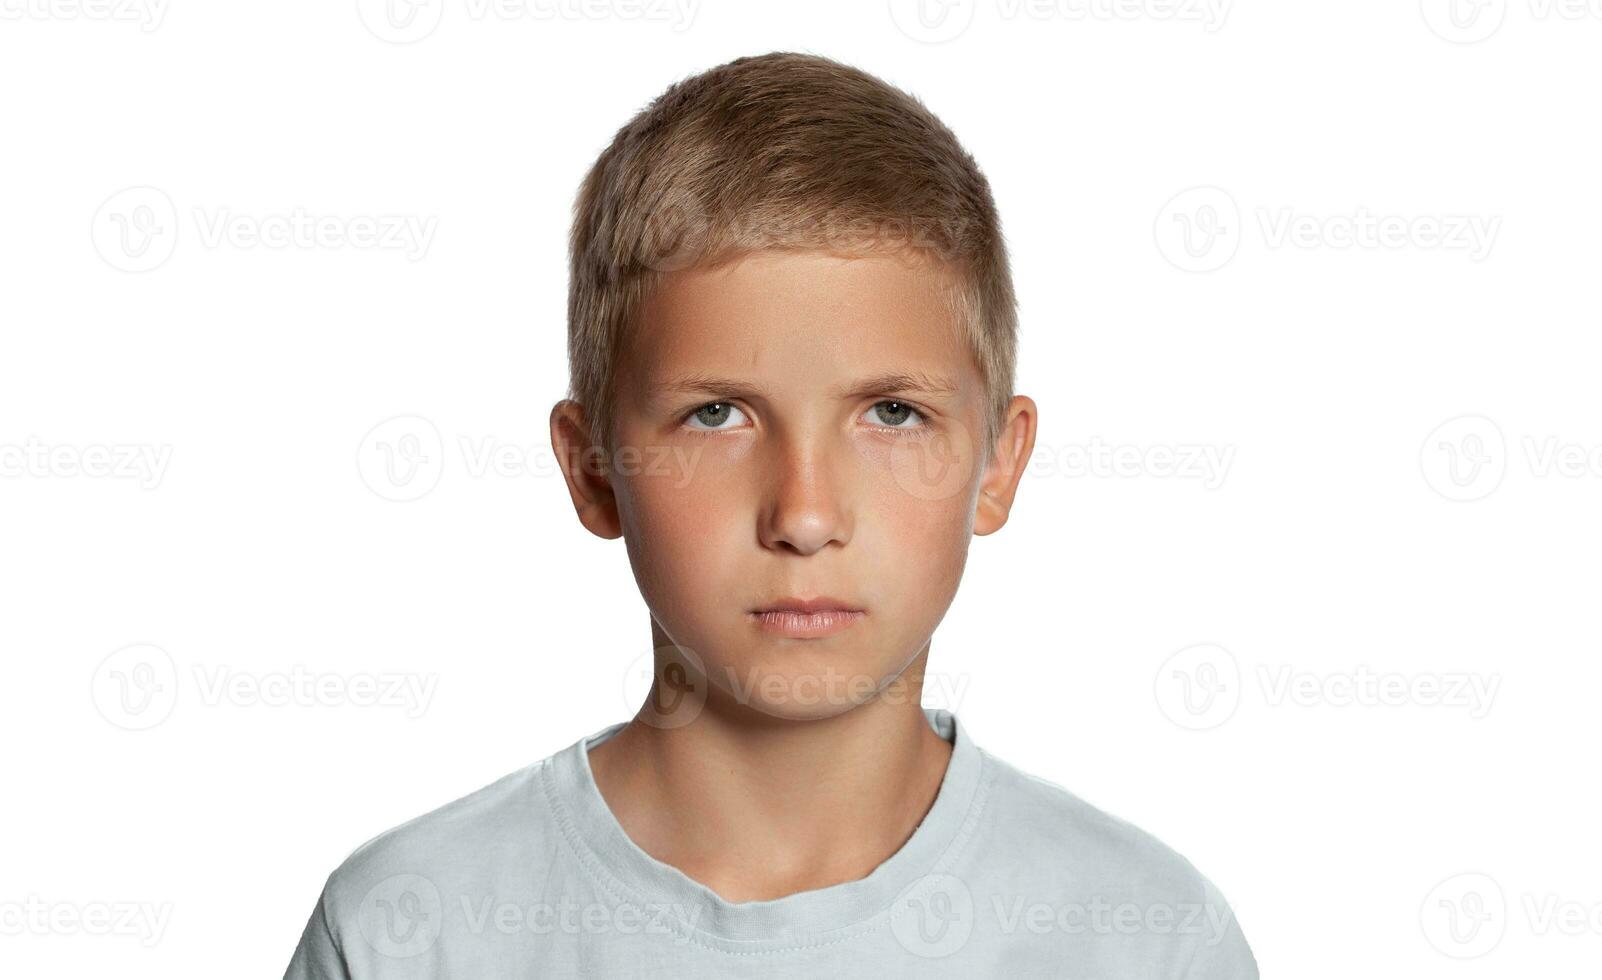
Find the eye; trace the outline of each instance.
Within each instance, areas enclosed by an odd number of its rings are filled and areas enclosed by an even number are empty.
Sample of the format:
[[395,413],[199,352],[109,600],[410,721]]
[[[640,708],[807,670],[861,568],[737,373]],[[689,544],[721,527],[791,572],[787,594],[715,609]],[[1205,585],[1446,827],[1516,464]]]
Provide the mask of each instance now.
[[[904,429],[919,429],[925,424],[922,414],[908,403],[891,400],[877,402],[864,413],[871,423],[891,428]],[[917,420],[915,424],[907,424],[912,418]]]
[[739,408],[728,402],[713,402],[692,411],[685,421],[688,428],[706,431],[717,431],[738,428],[738,425],[728,425],[724,424],[732,418],[745,419],[745,415]]

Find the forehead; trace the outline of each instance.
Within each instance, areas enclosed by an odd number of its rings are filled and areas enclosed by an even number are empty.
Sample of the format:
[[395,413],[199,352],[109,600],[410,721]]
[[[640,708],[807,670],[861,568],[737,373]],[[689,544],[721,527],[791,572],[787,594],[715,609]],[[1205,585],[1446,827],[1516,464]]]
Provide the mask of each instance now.
[[956,284],[955,271],[933,259],[905,252],[847,256],[815,251],[771,250],[746,254],[722,265],[690,268],[668,274],[647,301],[631,344],[636,379],[647,382],[688,369],[747,376],[758,374],[805,383],[841,375],[924,370],[956,375],[973,366],[948,299],[948,290]]

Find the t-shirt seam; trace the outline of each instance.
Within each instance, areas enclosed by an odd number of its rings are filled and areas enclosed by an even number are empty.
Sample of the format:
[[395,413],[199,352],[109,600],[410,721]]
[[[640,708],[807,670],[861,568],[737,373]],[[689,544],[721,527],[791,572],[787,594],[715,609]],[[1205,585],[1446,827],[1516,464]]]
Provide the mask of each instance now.
[[[612,899],[619,901],[634,900],[636,904],[645,905],[636,891],[619,880],[605,868],[578,834],[565,805],[547,781],[542,781],[548,804],[555,815],[565,843],[573,851],[581,866]],[[878,931],[883,925],[876,920],[883,914],[881,910],[859,925],[864,926],[826,941],[760,950],[729,950],[707,943],[694,932],[686,929],[670,915],[664,915],[663,920],[671,931],[688,943],[711,952],[732,956],[761,956],[824,948],[855,939],[862,935]]]
[[991,788],[997,775],[997,769],[989,764],[984,751],[976,747],[979,771],[977,776],[975,792],[956,838],[948,845],[935,866],[944,869],[953,865],[977,834],[977,828],[987,804]]
[[[604,867],[574,827],[566,805],[552,786],[552,766],[546,764],[543,768],[541,783],[548,807],[553,812],[563,839],[587,874],[616,901],[634,900],[641,905],[638,894]],[[686,942],[712,952],[732,956],[766,956],[827,948],[880,931],[894,915],[894,902],[878,910],[858,923],[842,927],[843,933],[835,938],[812,943],[802,943],[760,950],[731,950],[707,943],[693,931],[685,929],[671,914],[663,916],[668,928]],[[981,748],[974,746],[978,769],[975,790],[955,839],[947,845],[933,865],[931,872],[949,867],[973,839],[979,818],[984,809],[996,772]],[[731,942],[740,942],[726,937],[714,937]]]
[[348,978],[350,974],[348,959],[344,951],[342,943],[331,927],[327,909],[327,890],[326,885],[319,897],[318,902],[317,917],[320,921],[324,933],[336,956],[342,975]]

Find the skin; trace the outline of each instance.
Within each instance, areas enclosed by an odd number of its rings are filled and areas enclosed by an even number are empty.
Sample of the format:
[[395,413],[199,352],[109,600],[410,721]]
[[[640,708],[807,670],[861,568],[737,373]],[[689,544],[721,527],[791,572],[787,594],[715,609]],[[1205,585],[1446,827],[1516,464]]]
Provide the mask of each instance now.
[[[619,356],[615,437],[615,469],[581,464],[590,446],[583,406],[563,400],[551,412],[552,437],[580,521],[600,538],[622,537],[650,616],[657,679],[638,716],[588,756],[598,788],[626,833],[645,851],[734,902],[770,899],[865,877],[905,843],[934,801],[952,749],[925,721],[919,701],[932,635],[955,595],[972,538],[1004,526],[1035,439],[1037,411],[1031,398],[1015,396],[994,443],[982,446],[984,394],[980,372],[937,288],[953,271],[921,253],[838,254],[773,250],[669,273],[643,309],[640,328]],[[784,637],[759,630],[750,612],[778,598],[844,598],[865,612],[847,629],[826,637]]]

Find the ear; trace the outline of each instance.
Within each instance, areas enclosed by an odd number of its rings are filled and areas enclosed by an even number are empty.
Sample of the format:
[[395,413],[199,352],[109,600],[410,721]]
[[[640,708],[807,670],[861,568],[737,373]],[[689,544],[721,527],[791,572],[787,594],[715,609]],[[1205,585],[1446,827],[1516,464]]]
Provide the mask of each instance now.
[[1035,442],[1037,423],[1037,408],[1031,398],[1019,395],[1011,399],[1006,417],[981,481],[974,523],[974,535],[985,535],[995,532],[1005,525],[1024,470],[1030,460]]
[[610,466],[605,448],[594,445],[583,406],[574,401],[563,399],[553,408],[550,419],[552,446],[580,521],[591,532],[604,539],[614,539],[622,535],[616,500],[609,477]]

